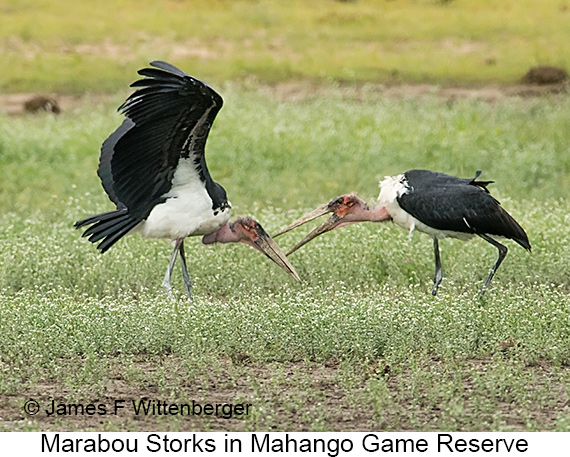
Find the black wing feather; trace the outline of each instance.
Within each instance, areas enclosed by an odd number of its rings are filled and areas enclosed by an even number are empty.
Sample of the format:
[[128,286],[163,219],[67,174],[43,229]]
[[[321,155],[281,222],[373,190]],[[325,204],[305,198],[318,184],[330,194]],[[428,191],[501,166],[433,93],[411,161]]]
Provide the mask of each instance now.
[[486,187],[490,182],[476,181],[477,176],[473,180],[459,178],[441,173],[432,172],[427,170],[412,170],[404,174],[410,190],[398,198],[398,202],[401,208],[423,223],[434,229],[476,234],[486,234],[505,237],[514,240],[526,249],[530,250],[530,244],[527,235],[520,225],[505,211],[497,200],[490,195]]
[[113,151],[119,139],[121,139],[135,124],[128,118],[126,118],[118,129],[105,140],[102,146],[98,172],[100,178],[103,186],[111,201],[118,207],[124,207],[124,204],[120,202],[116,194],[115,195],[113,173],[111,164],[111,160],[113,156]]
[[181,70],[175,66],[167,62],[161,61],[155,60],[157,61],[153,61],[149,64],[157,68],[164,70],[182,77],[186,76],[186,73]]

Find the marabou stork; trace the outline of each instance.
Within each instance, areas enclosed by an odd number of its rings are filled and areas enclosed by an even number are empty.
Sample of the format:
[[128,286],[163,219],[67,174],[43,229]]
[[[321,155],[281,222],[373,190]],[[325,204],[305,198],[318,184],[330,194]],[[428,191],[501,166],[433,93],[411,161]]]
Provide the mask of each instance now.
[[183,278],[188,296],[192,300],[192,284],[187,270],[183,239],[189,236],[203,235],[203,244],[238,242],[247,244],[262,252],[298,281],[299,277],[287,258],[259,223],[249,218],[240,218],[230,223],[231,205],[222,186],[211,179],[205,160],[205,144],[212,124],[223,103],[222,97],[209,86],[166,62],[155,61],[150,64],[153,68],[143,68],[138,73],[145,77],[130,84],[136,89],[118,109],[126,116],[121,125],[102,145],[98,173],[105,191],[116,206],[115,210],[92,216],[75,223],[76,228],[91,225],[83,234],[93,243],[101,241],[98,248],[103,254],[122,237],[133,232],[139,232],[143,237],[172,239],[176,244],[162,284],[171,297],[171,276],[176,257],[180,255]]
[[448,237],[467,240],[477,235],[498,248],[498,257],[481,290],[480,295],[484,294],[497,270],[507,253],[507,248],[495,238],[505,238],[512,239],[527,250],[531,249],[527,235],[521,226],[505,211],[497,200],[490,195],[486,186],[494,181],[478,181],[480,170],[473,179],[463,179],[446,174],[427,170],[411,170],[393,177],[386,177],[380,184],[380,193],[377,206],[371,208],[356,195],[350,194],[341,196],[307,214],[279,232],[275,236],[279,235],[295,228],[326,213],[333,213],[330,218],[315,229],[289,251],[287,256],[321,234],[334,229],[358,222],[370,221],[374,222],[391,221],[410,232],[410,237],[416,229],[433,237],[435,261],[435,273],[432,294],[435,296],[443,277],[439,249],[439,240]]

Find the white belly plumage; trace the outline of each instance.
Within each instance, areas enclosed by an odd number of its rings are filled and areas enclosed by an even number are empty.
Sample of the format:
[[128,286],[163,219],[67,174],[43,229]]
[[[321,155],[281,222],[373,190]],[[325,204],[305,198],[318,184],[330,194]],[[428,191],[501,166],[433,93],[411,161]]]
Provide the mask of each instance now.
[[231,205],[222,210],[212,210],[212,201],[204,185],[200,180],[191,161],[187,160],[180,162],[172,182],[172,187],[169,193],[165,195],[166,201],[154,207],[147,219],[139,224],[134,230],[139,232],[145,238],[167,238],[172,240],[189,236],[204,235],[212,233],[228,222],[231,215]]
[[474,235],[470,233],[442,230],[436,229],[425,224],[401,208],[397,200],[398,197],[409,191],[404,175],[402,174],[392,177],[386,177],[380,184],[380,194],[377,201],[381,204],[385,206],[394,223],[403,228],[409,231],[410,237],[416,229],[440,240],[447,237],[457,238],[463,240],[470,240]]

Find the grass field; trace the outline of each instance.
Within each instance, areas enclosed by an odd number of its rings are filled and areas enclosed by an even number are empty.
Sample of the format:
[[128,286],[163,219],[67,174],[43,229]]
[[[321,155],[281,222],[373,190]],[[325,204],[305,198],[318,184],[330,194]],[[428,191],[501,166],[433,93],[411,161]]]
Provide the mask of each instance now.
[[[547,64],[570,68],[570,0],[511,0],[498,3],[487,0],[302,1],[248,0],[184,1],[123,0],[112,5],[93,1],[3,0],[0,9],[0,92],[48,92],[79,96],[61,115],[0,115],[0,431],[62,430],[387,431],[570,431],[570,128],[570,97],[566,94],[526,97],[504,95],[532,65]],[[190,273],[194,282],[195,302],[186,301],[178,268],[174,277],[175,301],[168,300],[160,284],[172,249],[167,241],[128,237],[103,256],[73,226],[74,221],[112,208],[96,175],[100,144],[122,121],[116,112],[138,70],[153,59],[167,60],[214,85],[225,101],[207,144],[209,171],[227,190],[236,215],[253,215],[272,234],[307,211],[343,193],[356,192],[372,203],[378,194],[378,179],[414,168],[427,168],[470,178],[481,169],[493,193],[528,232],[532,254],[508,241],[509,253],[483,299],[477,295],[498,253],[486,241],[441,241],[444,276],[437,298],[430,295],[434,267],[431,239],[419,233],[412,238],[392,224],[359,224],[321,236],[290,257],[304,281],[299,285],[254,250],[244,246],[202,246],[199,239],[187,240]],[[252,404],[250,414],[232,417],[136,415],[129,407],[117,414],[49,415],[50,403],[103,405],[111,412],[115,401],[149,401]],[[459,92],[442,98],[437,87],[458,86],[497,89],[499,95],[484,99]],[[405,87],[397,96],[382,85],[428,83],[421,97]],[[305,227],[276,239],[284,249],[291,247],[312,228]],[[40,413],[28,416],[22,409],[29,398],[38,401]]]
[[[569,137],[570,105],[568,97],[507,98],[491,103],[471,99],[451,101],[433,97],[386,99],[375,93],[329,88],[325,96],[308,94],[301,99],[285,100],[268,92],[228,84],[219,88],[226,101],[208,143],[210,171],[226,187],[237,214],[253,214],[272,233],[311,208],[349,190],[373,200],[381,177],[415,167],[428,167],[468,177],[483,169],[485,179],[493,179],[492,191],[528,232],[534,250],[531,255],[510,242],[511,249],[484,300],[476,296],[497,252],[484,241],[442,241],[445,278],[436,299],[430,295],[433,266],[431,239],[419,233],[412,238],[392,224],[354,226],[322,236],[290,258],[305,281],[300,286],[253,250],[243,246],[201,246],[198,239],[189,241],[191,273],[195,283],[195,302],[186,302],[178,271],[174,282],[180,301],[168,301],[160,285],[172,247],[166,242],[129,237],[103,256],[71,226],[76,219],[111,207],[96,177],[99,144],[121,120],[113,111],[121,99],[104,106],[87,104],[63,115],[4,117],[0,123],[0,197],[3,203],[0,239],[0,368],[1,430],[569,430],[570,335],[568,193],[570,189]],[[45,409],[53,397],[57,402],[113,404],[114,399],[156,398],[172,402],[252,403],[254,411],[244,418],[140,417],[128,413],[116,416],[25,416],[21,405],[32,397]],[[292,246],[308,229],[302,229],[277,239],[284,248]]]

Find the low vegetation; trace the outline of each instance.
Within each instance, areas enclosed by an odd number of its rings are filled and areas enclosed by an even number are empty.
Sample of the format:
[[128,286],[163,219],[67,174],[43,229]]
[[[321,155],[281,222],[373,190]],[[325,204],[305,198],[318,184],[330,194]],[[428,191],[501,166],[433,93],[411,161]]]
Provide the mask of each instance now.
[[[113,111],[122,98],[101,106],[91,102],[60,115],[27,115],[0,119],[0,316],[0,429],[11,430],[569,430],[570,332],[569,223],[570,162],[569,97],[505,98],[489,104],[475,99],[444,100],[433,97],[386,99],[371,91],[328,87],[325,95],[308,93],[291,101],[270,92],[229,84],[218,87],[226,101],[207,145],[211,175],[225,186],[237,214],[254,214],[271,234],[312,207],[352,190],[373,201],[377,195],[379,178],[420,166],[468,177],[483,169],[482,178],[497,181],[489,188],[527,231],[533,247],[531,255],[514,244],[483,300],[476,296],[497,252],[481,239],[466,243],[446,239],[441,245],[445,277],[437,297],[430,296],[433,265],[431,241],[421,233],[411,238],[392,224],[356,225],[324,235],[290,257],[305,282],[296,284],[266,259],[245,246],[201,246],[199,239],[188,241],[190,271],[195,284],[195,302],[186,302],[179,274],[174,277],[179,300],[169,301],[160,285],[170,253],[168,242],[128,237],[103,256],[73,228],[73,222],[91,213],[112,209],[96,176],[99,145],[121,120]],[[27,398],[35,398],[44,409],[52,398],[61,403],[111,403],[116,399],[156,398],[171,402],[252,403],[254,412],[242,418],[104,416],[26,416],[21,409]],[[309,228],[302,228],[277,240],[284,248],[292,246]]]

